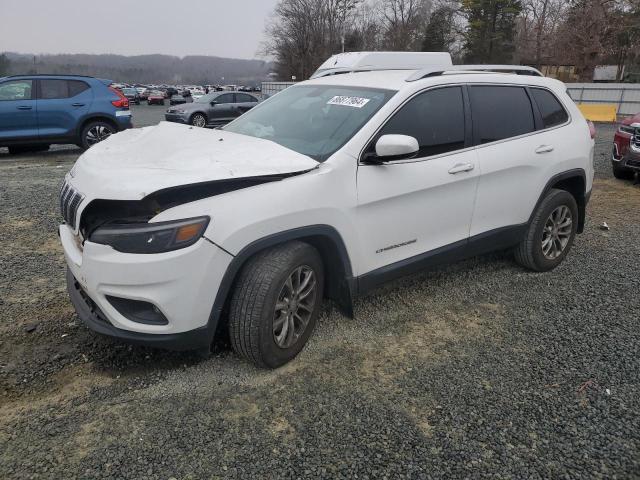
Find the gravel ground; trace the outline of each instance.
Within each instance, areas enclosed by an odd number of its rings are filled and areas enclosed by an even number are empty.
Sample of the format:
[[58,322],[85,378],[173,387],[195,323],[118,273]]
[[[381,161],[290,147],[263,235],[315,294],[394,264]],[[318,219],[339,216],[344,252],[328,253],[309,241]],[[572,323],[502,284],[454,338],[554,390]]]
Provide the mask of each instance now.
[[[551,273],[535,274],[520,269],[507,254],[488,255],[399,281],[356,301],[354,320],[343,317],[328,304],[307,349],[292,363],[276,371],[258,371],[221,344],[213,357],[203,362],[192,356],[121,345],[93,334],[78,323],[64,291],[64,263],[56,235],[56,199],[59,182],[77,156],[79,150],[59,148],[46,154],[12,157],[0,150],[0,478],[77,479],[126,478],[147,479],[276,478],[640,478],[640,335],[637,306],[640,223],[640,187],[611,178],[608,153],[614,127],[598,126],[597,174],[586,230],[563,265]],[[135,124],[152,123],[157,113],[141,107]],[[606,220],[611,231],[597,228]]]

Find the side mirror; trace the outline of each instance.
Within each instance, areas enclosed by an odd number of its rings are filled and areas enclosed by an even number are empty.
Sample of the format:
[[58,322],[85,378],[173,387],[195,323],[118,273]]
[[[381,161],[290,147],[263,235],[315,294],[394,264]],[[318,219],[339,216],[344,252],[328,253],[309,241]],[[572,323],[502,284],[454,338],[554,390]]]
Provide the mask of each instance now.
[[211,101],[210,104],[212,107],[216,105],[217,105],[218,101],[217,103],[214,99],[214,101]]
[[395,159],[409,158],[419,151],[419,145],[417,139],[411,136],[395,134],[390,134],[388,135],[384,135],[377,140],[375,147],[376,156],[384,160],[385,158],[392,157]]

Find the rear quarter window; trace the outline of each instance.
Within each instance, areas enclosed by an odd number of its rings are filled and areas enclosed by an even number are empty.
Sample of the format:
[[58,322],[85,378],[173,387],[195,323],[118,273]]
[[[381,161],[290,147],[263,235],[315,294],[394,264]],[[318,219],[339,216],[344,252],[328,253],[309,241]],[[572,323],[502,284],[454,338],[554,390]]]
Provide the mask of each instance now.
[[518,86],[473,85],[469,88],[475,143],[483,144],[518,136],[535,131],[535,122],[531,102],[525,88]]
[[540,112],[542,119],[544,128],[550,128],[567,122],[569,117],[568,114],[558,99],[549,90],[538,88],[531,88],[530,90]]

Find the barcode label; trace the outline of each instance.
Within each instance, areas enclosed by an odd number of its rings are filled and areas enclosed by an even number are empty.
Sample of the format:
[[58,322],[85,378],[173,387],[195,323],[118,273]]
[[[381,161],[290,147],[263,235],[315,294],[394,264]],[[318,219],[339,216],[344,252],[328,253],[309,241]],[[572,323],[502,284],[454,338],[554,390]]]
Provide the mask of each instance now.
[[371,100],[366,98],[349,96],[335,96],[326,103],[329,105],[336,105],[347,106],[357,108],[361,108],[367,104]]

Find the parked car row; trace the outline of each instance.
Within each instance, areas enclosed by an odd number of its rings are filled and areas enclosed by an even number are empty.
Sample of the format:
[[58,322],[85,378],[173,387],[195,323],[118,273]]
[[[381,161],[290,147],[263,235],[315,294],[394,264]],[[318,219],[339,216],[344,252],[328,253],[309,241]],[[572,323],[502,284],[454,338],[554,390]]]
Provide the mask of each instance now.
[[174,97],[171,98],[171,106],[167,111],[164,118],[168,121],[192,125],[200,127],[216,127],[228,123],[257,105],[260,101],[257,97],[251,94],[238,92],[213,92],[188,102],[180,102],[181,104],[174,103]]

